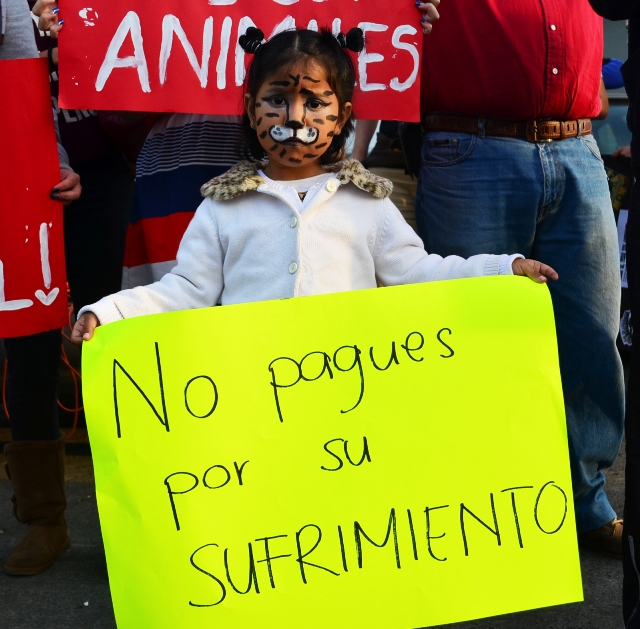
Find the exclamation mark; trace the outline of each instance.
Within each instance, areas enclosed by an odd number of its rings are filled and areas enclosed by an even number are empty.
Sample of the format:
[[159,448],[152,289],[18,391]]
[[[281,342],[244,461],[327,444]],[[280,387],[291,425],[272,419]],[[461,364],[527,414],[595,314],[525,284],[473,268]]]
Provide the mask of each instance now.
[[42,222],[39,233],[40,243],[41,265],[43,278],[46,289],[51,288],[51,272],[49,260],[48,231],[47,224]]

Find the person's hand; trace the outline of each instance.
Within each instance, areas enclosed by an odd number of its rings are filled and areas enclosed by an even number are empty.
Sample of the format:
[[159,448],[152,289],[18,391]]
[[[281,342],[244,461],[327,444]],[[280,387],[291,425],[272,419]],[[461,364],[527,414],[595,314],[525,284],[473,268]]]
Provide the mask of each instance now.
[[49,33],[52,38],[58,38],[58,35],[64,24],[64,20],[60,19],[57,0],[37,0],[32,10],[33,14],[39,17],[38,25],[38,29]]
[[74,326],[71,335],[71,342],[77,345],[81,345],[83,341],[89,341],[93,336],[95,328],[99,326],[100,322],[94,313],[90,312],[86,312],[79,317]]
[[625,146],[615,150],[612,154],[612,159],[624,158],[631,159],[631,146]]
[[559,279],[558,273],[552,268],[545,264],[535,260],[519,258],[513,261],[512,266],[513,274],[515,275],[526,276],[538,283],[546,283],[548,279],[554,280],[555,281]]
[[433,27],[433,23],[437,21],[440,17],[437,8],[440,3],[440,0],[432,0],[429,2],[423,2],[417,1],[416,5],[419,11],[423,13],[421,20],[421,24],[424,36],[430,34]]
[[31,11],[35,16],[40,17],[43,12],[52,10],[52,9],[57,7],[57,0],[37,0]]
[[81,191],[80,178],[78,174],[68,169],[60,169],[61,182],[52,189],[50,195],[53,200],[61,201],[65,206],[74,201],[80,197]]

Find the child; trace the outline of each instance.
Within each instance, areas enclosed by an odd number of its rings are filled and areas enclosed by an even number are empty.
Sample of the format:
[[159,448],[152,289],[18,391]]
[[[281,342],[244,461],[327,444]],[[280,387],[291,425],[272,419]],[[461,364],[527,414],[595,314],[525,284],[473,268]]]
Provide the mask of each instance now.
[[262,162],[242,162],[201,187],[204,199],[185,233],[178,252],[176,267],[155,284],[119,292],[81,310],[72,335],[76,343],[91,339],[96,326],[131,317],[168,311],[354,290],[409,283],[498,274],[526,275],[538,282],[559,277],[551,267],[518,255],[476,255],[466,260],[456,256],[443,257],[427,254],[418,238],[389,199],[391,183],[366,171],[357,160],[341,161],[347,139],[353,128],[351,99],[355,82],[354,66],[346,49],[358,52],[364,47],[363,33],[357,28],[335,38],[330,31],[292,30],[278,34],[264,44],[262,31],[251,27],[239,40],[244,50],[255,55],[248,73],[244,121],[248,152]]

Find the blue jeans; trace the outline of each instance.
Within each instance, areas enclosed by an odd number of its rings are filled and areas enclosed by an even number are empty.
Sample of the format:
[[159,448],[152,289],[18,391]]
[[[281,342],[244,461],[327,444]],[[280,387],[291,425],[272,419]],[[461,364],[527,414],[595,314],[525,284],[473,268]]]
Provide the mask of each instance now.
[[611,466],[618,453],[623,435],[624,389],[622,366],[615,344],[619,322],[620,282],[617,235],[605,173],[596,142],[591,135],[549,143],[530,143],[525,140],[483,136],[481,127],[479,135],[438,132],[426,134],[422,150],[422,163],[416,205],[417,228],[427,250],[442,255],[458,254],[465,257],[481,253],[518,253],[549,264],[559,272],[560,281],[549,283],[556,320],[560,366],[565,402],[574,496],[578,533],[595,530],[616,516],[605,494],[603,469]]

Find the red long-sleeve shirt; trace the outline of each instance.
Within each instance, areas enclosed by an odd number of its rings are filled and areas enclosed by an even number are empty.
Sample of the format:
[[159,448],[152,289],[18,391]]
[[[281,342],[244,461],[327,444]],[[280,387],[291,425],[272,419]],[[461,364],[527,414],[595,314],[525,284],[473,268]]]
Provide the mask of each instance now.
[[441,18],[425,41],[422,80],[422,112],[445,112],[517,120],[544,118],[567,120],[597,116],[600,110],[599,91],[603,45],[603,20],[593,12],[588,0],[445,0],[439,7]]

